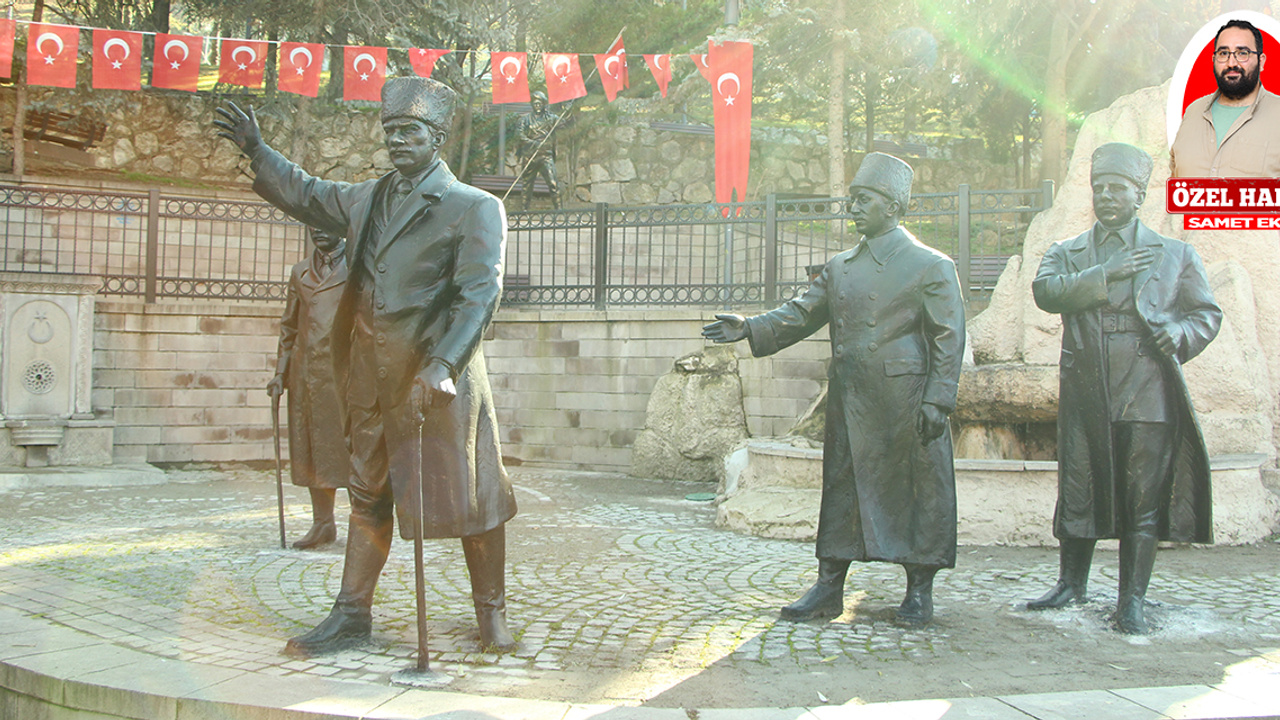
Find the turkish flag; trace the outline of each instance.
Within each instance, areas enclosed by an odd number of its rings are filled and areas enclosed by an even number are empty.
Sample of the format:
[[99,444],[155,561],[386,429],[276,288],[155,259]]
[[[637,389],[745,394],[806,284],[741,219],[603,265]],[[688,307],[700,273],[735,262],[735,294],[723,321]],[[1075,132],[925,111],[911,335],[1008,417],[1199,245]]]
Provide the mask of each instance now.
[[142,34],[135,32],[93,29],[94,50],[92,64],[93,88],[99,89],[141,90],[141,80]]
[[387,55],[387,47],[344,46],[344,76],[343,99],[347,101],[358,100],[379,101],[386,75]]
[[173,35],[161,33],[156,35],[151,82],[152,87],[196,92],[197,88],[203,42],[203,38],[199,36]]
[[670,64],[671,56],[668,54],[645,54],[643,57],[660,89],[661,95],[664,99],[667,95],[668,86],[672,76]]
[[325,48],[324,44],[316,43],[282,42],[279,48],[279,66],[278,89],[282,91],[315,98],[318,93]]
[[439,49],[411,48],[408,52],[410,63],[415,73],[421,77],[430,78],[435,64],[438,59],[451,51],[447,49]]
[[78,53],[79,31],[77,27],[32,23],[29,27],[27,54],[27,64],[28,84],[68,88],[74,88],[76,80],[76,66]]
[[219,82],[251,88],[262,88],[267,50],[267,42],[236,39],[223,39],[220,46]]
[[714,109],[715,139],[715,194],[717,203],[733,202],[733,190],[737,191],[737,203],[746,201],[750,153],[752,97],[752,74],[753,46],[746,42],[726,42],[720,45],[709,44],[708,63],[712,72],[712,97]]
[[712,82],[711,68],[708,64],[708,56],[705,54],[691,54],[688,56],[694,61],[695,65],[700,73],[708,82]]
[[613,55],[619,58],[620,64],[621,87],[625,88],[629,88],[629,76],[625,50],[621,31],[609,48],[607,54]]
[[527,57],[525,52],[493,52],[491,56],[492,100],[494,104],[528,102],[530,98],[527,77]]
[[552,104],[575,99],[587,95],[577,53],[544,53],[543,60],[548,100]]
[[16,23],[13,19],[0,19],[0,77],[7,78],[11,76]]
[[616,55],[608,53],[604,54],[595,54],[594,57],[600,79],[609,102],[614,101],[619,91],[625,87],[623,79],[625,68],[621,59]]

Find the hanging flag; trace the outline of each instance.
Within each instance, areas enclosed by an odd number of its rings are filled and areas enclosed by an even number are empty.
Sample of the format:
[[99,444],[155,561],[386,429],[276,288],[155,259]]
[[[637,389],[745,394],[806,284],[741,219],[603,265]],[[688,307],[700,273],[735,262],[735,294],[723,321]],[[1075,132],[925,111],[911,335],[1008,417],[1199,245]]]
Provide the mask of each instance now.
[[613,103],[619,91],[625,87],[622,76],[624,71],[621,61],[617,55],[607,53],[605,54],[595,54],[594,57],[600,79],[608,101]]
[[95,89],[141,90],[142,33],[134,32],[94,29],[93,34],[94,50],[92,60],[92,85]]
[[607,52],[619,58],[620,62],[620,75],[622,88],[629,88],[629,74],[625,50],[621,30],[618,35],[610,46]]
[[410,63],[414,71],[419,77],[430,78],[435,64],[438,59],[451,51],[447,49],[439,49],[411,48],[408,52]]
[[527,57],[525,52],[492,52],[491,57],[492,97],[493,104],[528,102],[530,98],[527,77]]
[[360,100],[377,101],[381,100],[381,91],[386,78],[387,51],[384,47],[344,46],[344,74],[343,97],[345,101]]
[[279,68],[278,89],[285,92],[311,97],[317,97],[324,55],[325,45],[317,43],[282,42],[279,47]]
[[694,54],[692,53],[688,56],[694,61],[695,65],[702,76],[709,82],[713,82],[712,78],[711,69],[708,64],[707,54]]
[[11,19],[0,19],[0,78],[11,78],[16,22]]
[[75,88],[79,35],[79,30],[75,27],[37,23],[32,23],[29,27],[27,54],[28,84],[68,88]]
[[643,57],[660,89],[661,95],[663,98],[667,97],[667,92],[669,83],[672,77],[669,54],[645,54]]
[[577,53],[545,53],[543,57],[544,72],[547,86],[548,103],[554,104],[582,97],[587,95]]
[[712,84],[715,132],[715,194],[717,203],[734,202],[733,191],[737,192],[736,202],[744,202],[746,198],[750,153],[752,97],[752,74],[753,46],[746,42],[726,42],[720,45],[710,43],[707,61],[715,79]]
[[267,45],[266,41],[257,41],[237,39],[223,39],[220,46],[219,82],[256,89],[262,87],[266,61]]
[[160,33],[156,35],[151,82],[152,87],[196,92],[197,88],[203,42],[203,37]]

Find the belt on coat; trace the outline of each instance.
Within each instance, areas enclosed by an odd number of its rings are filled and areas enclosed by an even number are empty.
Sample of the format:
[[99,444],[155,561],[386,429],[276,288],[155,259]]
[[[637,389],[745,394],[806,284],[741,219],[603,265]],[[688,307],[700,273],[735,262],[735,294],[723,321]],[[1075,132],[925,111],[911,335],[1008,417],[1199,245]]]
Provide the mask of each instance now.
[[1102,333],[1140,333],[1146,329],[1138,316],[1122,313],[1112,313],[1102,312],[1101,317]]

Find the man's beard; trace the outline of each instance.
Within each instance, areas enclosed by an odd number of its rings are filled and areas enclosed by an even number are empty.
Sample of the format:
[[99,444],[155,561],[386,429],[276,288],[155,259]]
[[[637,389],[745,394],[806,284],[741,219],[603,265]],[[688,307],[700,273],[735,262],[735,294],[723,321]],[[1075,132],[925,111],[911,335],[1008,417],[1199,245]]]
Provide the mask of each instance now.
[[[1251,72],[1247,72],[1238,67],[1226,68],[1220,73],[1215,73],[1218,89],[1223,96],[1231,100],[1237,100],[1247,96],[1257,88],[1259,80],[1260,70],[1260,65]],[[1238,80],[1232,81],[1226,79],[1226,73],[1233,70],[1238,71],[1241,75]]]

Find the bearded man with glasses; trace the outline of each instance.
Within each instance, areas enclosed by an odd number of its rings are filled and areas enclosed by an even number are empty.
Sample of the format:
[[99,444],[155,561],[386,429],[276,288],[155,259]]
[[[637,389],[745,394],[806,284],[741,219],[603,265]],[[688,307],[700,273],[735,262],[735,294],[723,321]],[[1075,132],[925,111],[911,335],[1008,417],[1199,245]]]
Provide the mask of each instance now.
[[1266,62],[1261,31],[1247,21],[1234,19],[1226,23],[1216,35],[1213,68],[1218,88],[1216,92],[1196,100],[1188,106],[1171,150],[1171,170],[1174,177],[1280,177],[1280,98],[1262,87],[1260,76]]

